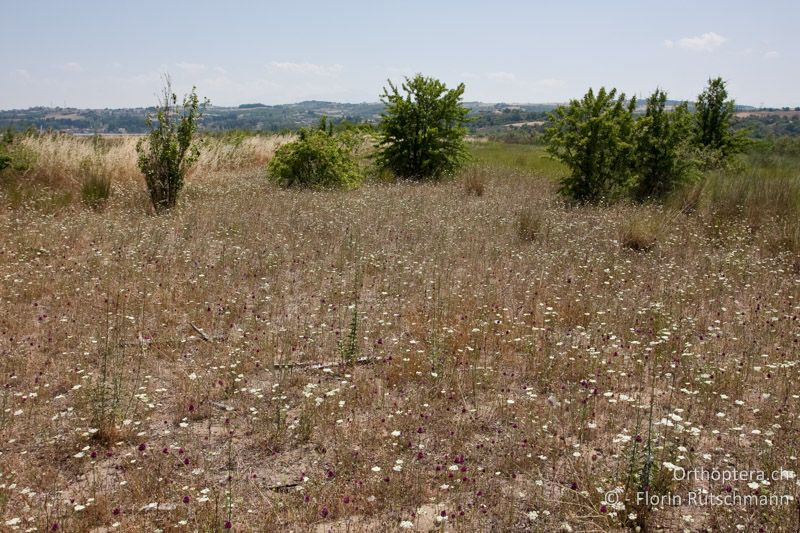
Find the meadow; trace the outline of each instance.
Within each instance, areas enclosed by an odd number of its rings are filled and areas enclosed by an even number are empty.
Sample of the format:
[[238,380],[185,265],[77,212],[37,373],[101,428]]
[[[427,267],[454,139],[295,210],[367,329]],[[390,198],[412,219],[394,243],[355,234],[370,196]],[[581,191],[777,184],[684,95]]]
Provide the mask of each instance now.
[[[263,168],[286,137],[209,138],[176,210],[158,217],[150,213],[131,138],[106,140],[58,135],[25,138],[33,165],[15,182],[5,177],[0,190],[0,519],[4,530],[63,531],[625,531],[796,531],[800,524],[797,480],[800,400],[800,157],[749,153],[735,169],[711,174],[662,205],[567,206],[555,193],[563,168],[536,146],[473,142],[473,163],[460,175],[439,183],[369,182],[357,190],[332,192],[279,189],[266,181]],[[102,210],[80,204],[80,181],[88,171],[111,176],[112,198]],[[689,494],[776,498],[767,504],[689,505]],[[687,479],[675,474],[695,470],[764,472],[747,479]],[[683,497],[680,505],[660,505],[637,495]]]

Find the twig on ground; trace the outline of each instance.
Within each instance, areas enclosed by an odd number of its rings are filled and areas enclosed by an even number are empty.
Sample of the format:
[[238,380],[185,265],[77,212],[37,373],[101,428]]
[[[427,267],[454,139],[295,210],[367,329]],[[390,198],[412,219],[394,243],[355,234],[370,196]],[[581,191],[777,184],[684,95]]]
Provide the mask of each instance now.
[[291,369],[295,368],[316,370],[328,368],[352,365],[363,365],[387,362],[389,358],[377,357],[361,357],[348,362],[349,361],[315,362],[278,363],[273,364],[273,369]]

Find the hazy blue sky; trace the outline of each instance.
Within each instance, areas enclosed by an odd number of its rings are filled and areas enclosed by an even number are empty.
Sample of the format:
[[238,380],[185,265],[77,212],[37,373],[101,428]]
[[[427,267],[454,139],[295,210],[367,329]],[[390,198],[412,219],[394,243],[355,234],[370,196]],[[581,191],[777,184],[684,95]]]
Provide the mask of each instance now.
[[729,83],[729,92],[741,104],[775,106],[800,105],[800,1],[639,1],[462,1],[441,0],[349,1],[217,2],[197,0],[82,1],[0,0],[0,109],[44,105],[83,107],[145,106],[154,103],[162,72],[169,72],[179,93],[194,85],[217,106],[253,102],[272,104],[314,99],[355,102],[376,101],[386,79],[421,72],[454,84],[464,81],[467,100],[518,102],[553,102],[581,96],[589,86],[615,86],[631,94],[646,94],[658,85],[667,89],[671,98],[693,99],[710,76],[722,75]]

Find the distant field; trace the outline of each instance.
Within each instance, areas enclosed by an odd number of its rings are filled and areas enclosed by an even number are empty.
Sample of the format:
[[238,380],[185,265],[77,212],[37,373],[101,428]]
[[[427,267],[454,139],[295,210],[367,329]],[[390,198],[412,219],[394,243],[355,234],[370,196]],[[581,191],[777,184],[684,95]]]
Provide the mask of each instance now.
[[527,173],[556,178],[562,175],[566,171],[564,166],[558,161],[551,158],[546,152],[544,146],[520,144],[508,144],[493,142],[476,142],[471,145],[471,151],[475,163],[484,165],[495,166],[522,171]]
[[[2,177],[0,196],[0,524],[33,530],[89,531],[345,531],[626,531],[643,522],[651,531],[794,531],[798,526],[797,504],[703,506],[636,503],[639,491],[685,497],[699,485],[676,477],[675,469],[798,471],[800,350],[800,180],[796,157],[746,158],[739,170],[714,175],[662,206],[620,204],[602,207],[567,207],[554,192],[564,169],[537,146],[472,143],[473,163],[463,174],[437,184],[371,182],[352,192],[281,191],[264,180],[264,166],[285,138],[210,139],[174,213],[153,217],[135,163],[134,140],[42,136],[24,140],[37,161],[25,175]],[[88,158],[113,177],[111,204],[97,212],[81,206],[76,191]],[[699,482],[712,494],[796,495],[796,477],[763,482]]]
[[762,117],[760,118],[773,117],[796,118],[800,117],[800,111],[796,110],[788,110],[786,111],[744,111],[736,112],[735,116],[742,118],[749,117]]

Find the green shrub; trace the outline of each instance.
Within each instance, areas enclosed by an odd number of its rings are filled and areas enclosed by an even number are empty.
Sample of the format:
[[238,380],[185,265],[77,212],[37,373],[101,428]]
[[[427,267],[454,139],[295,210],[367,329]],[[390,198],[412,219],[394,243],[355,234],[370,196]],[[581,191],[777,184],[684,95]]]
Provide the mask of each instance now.
[[139,168],[144,175],[148,191],[156,212],[162,212],[175,206],[179,193],[183,187],[185,175],[199,155],[199,147],[192,141],[197,129],[197,123],[209,101],[205,99],[201,107],[194,86],[190,94],[185,96],[181,106],[178,105],[177,96],[172,92],[170,78],[166,77],[163,92],[158,104],[155,116],[147,115],[147,125],[150,130],[148,137],[139,141],[136,146]]
[[10,130],[6,130],[3,135],[0,139],[0,172],[7,168],[11,166],[11,157],[7,153],[7,146],[13,142],[13,134]]
[[800,137],[778,137],[770,140],[772,151],[775,155],[798,158],[800,158]]
[[358,137],[349,133],[335,134],[327,129],[301,129],[298,139],[279,147],[268,166],[268,176],[281,187],[296,187],[326,189],[348,189],[357,187],[362,182],[363,177],[354,154],[358,141]]
[[634,167],[637,174],[633,194],[637,200],[656,199],[664,198],[694,174],[694,158],[688,156],[688,146],[691,140],[692,129],[691,118],[686,101],[679,105],[671,112],[666,110],[666,93],[659,88],[647,100],[645,115],[638,119],[635,126],[635,150]]
[[545,133],[548,152],[567,166],[571,172],[561,180],[560,194],[578,202],[595,203],[607,198],[627,185],[632,172],[635,97],[627,101],[623,92],[616,100],[617,91],[601,88],[596,96],[591,88],[581,100],[572,100],[567,106],[559,106],[549,116],[550,124]]
[[732,130],[731,125],[734,116],[735,102],[727,99],[726,83],[720,77],[708,80],[708,85],[698,97],[694,116],[695,122],[695,144],[704,149],[719,153],[718,159],[724,162],[743,150],[747,143],[745,132],[741,130],[737,131]]
[[34,151],[17,141],[11,132],[7,131],[0,139],[0,170],[9,169],[16,173],[23,173],[31,169],[36,161],[36,154]]
[[379,128],[379,151],[377,157],[378,165],[391,171],[401,178],[420,180],[435,179],[454,173],[463,166],[469,156],[465,141],[468,110],[460,104],[465,87],[463,83],[451,91],[439,80],[418,74],[412,79],[407,78],[401,86],[403,93],[390,81],[381,98],[386,106]]

